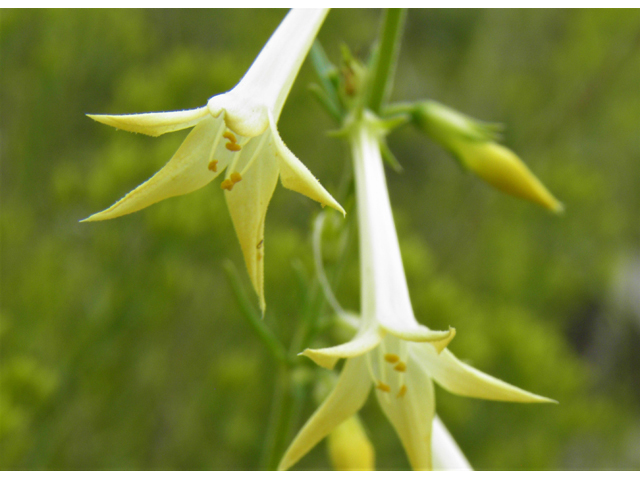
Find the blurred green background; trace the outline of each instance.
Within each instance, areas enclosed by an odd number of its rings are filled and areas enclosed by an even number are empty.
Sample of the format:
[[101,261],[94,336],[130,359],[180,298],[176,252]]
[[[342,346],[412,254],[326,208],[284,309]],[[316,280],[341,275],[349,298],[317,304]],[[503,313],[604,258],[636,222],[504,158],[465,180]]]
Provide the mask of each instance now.
[[[84,113],[132,113],[193,108],[235,85],[284,15],[284,10],[164,11],[1,11],[0,18],[1,293],[0,314],[0,468],[8,469],[258,469],[272,401],[276,364],[243,320],[223,270],[226,258],[238,266],[245,286],[250,285],[218,182],[187,196],[171,199],[129,216],[102,223],[78,224],[78,220],[107,207],[160,168],[182,142],[184,131],[154,138],[117,131],[89,120]],[[567,208],[559,218],[531,204],[502,195],[461,170],[447,154],[408,126],[394,133],[388,140],[405,173],[387,172],[416,317],[431,328],[457,327],[451,350],[483,371],[560,402],[557,406],[495,403],[458,397],[437,389],[437,410],[476,469],[640,469],[640,12],[620,10],[415,10],[409,12],[393,98],[399,100],[435,99],[480,119],[506,123],[505,144],[516,151]],[[312,276],[311,222],[321,208],[306,198],[278,186],[266,223],[266,322],[287,342],[305,307],[306,288],[298,279]],[[279,121],[282,138],[332,193],[337,191],[348,161],[348,147],[324,133],[334,126],[306,89],[315,76],[305,63]],[[332,60],[338,63],[341,42],[365,59],[379,27],[380,11],[337,10],[330,14],[319,36]],[[401,469],[409,466],[399,442],[372,397],[361,414],[376,449],[378,469]],[[337,288],[340,301],[357,309],[357,263],[351,259]],[[323,444],[297,465],[303,469],[329,469]],[[295,427],[316,408],[307,395]],[[306,375],[318,370],[304,358]],[[328,334],[318,341],[336,343]]]

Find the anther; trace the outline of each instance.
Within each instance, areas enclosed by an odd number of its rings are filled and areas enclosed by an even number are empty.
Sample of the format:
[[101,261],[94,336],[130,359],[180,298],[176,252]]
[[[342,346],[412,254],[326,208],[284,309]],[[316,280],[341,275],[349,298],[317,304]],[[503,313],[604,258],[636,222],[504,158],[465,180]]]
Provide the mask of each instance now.
[[242,147],[239,144],[231,142],[227,142],[229,143],[226,143],[226,147],[229,151],[233,151],[235,152],[240,151]]
[[218,160],[212,160],[208,165],[208,169],[213,172],[217,172],[217,168]]
[[389,385],[379,380],[376,386],[376,388],[387,393],[390,392],[391,388]]
[[237,143],[237,141],[236,137],[232,132],[228,131],[223,134],[223,137],[230,141],[232,143]]
[[394,370],[398,371],[399,372],[405,372],[407,368],[406,364],[404,362],[400,361],[395,365]]
[[237,183],[242,180],[242,176],[237,172],[233,172],[232,174],[231,172],[230,178],[231,182],[235,185]]
[[397,363],[400,359],[398,355],[392,353],[388,353],[384,355],[385,362],[386,361],[393,364]]
[[226,190],[230,191],[233,189],[234,183],[229,179],[225,179],[220,185],[221,188]]
[[407,389],[406,385],[402,385],[399,390],[396,397],[398,398],[402,398],[405,396]]

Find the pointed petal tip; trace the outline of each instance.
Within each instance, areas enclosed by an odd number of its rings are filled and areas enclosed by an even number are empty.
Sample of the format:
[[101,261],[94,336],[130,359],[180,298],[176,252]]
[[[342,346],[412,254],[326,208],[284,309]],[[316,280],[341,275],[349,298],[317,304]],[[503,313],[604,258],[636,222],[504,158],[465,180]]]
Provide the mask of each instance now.
[[155,112],[139,114],[110,115],[100,114],[87,114],[87,116],[95,121],[126,131],[143,134],[156,137],[166,133],[193,127],[203,119],[208,113],[206,106],[188,110],[165,112]]
[[303,427],[293,440],[284,454],[279,466],[278,470],[287,470],[296,463],[339,425],[357,412],[365,402],[371,390],[371,379],[369,375],[366,359],[362,357],[355,357],[347,360],[339,377],[338,382],[333,390]]
[[527,392],[531,397],[531,398],[528,403],[542,403],[559,404],[559,401],[546,397]]
[[411,342],[424,343],[428,343],[434,347],[438,354],[444,350],[455,336],[456,332],[456,329],[452,327],[445,331],[433,331],[422,325],[419,325],[414,328],[408,329],[401,329],[393,328],[388,325],[384,325],[384,330],[396,337]]
[[329,369],[333,369],[338,360],[342,358],[352,359],[363,355],[378,346],[382,338],[381,334],[377,327],[360,331],[351,341],[332,347],[317,349],[306,349],[302,354],[308,357],[320,366]]
[[432,343],[434,346],[438,354],[439,354],[446,348],[456,335],[456,329],[450,326],[448,331],[448,335],[447,335],[440,340]]
[[[329,206],[340,213],[343,214],[343,218],[346,217],[346,212],[342,206],[336,201],[331,197],[331,201],[327,205]],[[323,208],[325,207],[325,203],[320,203]]]
[[106,209],[91,215],[90,216],[79,221],[80,223],[95,222],[107,220],[115,218],[122,216],[127,213],[113,214],[113,209],[118,202],[110,207]]
[[85,114],[90,118],[95,121],[115,128],[127,131],[132,131],[136,133],[143,133],[132,129],[130,125],[128,125],[128,119],[122,117],[133,117],[137,115],[118,115],[96,114]]
[[557,215],[563,215],[565,212],[565,207],[563,203],[554,199],[555,203],[548,207],[551,212]]
[[95,222],[96,221],[106,220],[108,218],[100,218],[100,217],[103,212],[100,212],[93,214],[83,219],[79,220],[79,223]]
[[313,361],[318,365],[324,368],[331,370],[334,368],[340,357],[331,356],[326,354],[320,350],[309,349],[305,349],[304,351],[298,354],[309,358]]
[[416,361],[429,371],[430,376],[443,388],[454,394],[488,400],[524,403],[557,403],[556,401],[527,391],[500,380],[472,367],[459,359],[448,349],[444,350],[439,355],[435,355],[431,349],[425,349],[417,345],[410,350]]

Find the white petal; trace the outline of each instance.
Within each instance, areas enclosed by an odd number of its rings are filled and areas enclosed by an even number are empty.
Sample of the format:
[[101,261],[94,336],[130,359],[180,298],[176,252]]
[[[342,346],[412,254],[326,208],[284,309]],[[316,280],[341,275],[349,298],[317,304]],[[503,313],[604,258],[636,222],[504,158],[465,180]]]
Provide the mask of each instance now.
[[276,147],[276,154],[279,162],[281,174],[280,178],[284,187],[302,194],[318,202],[322,205],[327,205],[339,211],[344,215],[346,214],[344,210],[340,205],[324,188],[320,183],[307,168],[286,146],[280,137],[276,126],[272,116],[270,116],[271,127]]
[[366,360],[363,356],[347,360],[334,390],[302,428],[285,453],[278,468],[280,470],[287,470],[292,466],[335,428],[359,410],[366,401],[371,386],[371,382],[366,365]]
[[433,331],[422,325],[417,324],[413,327],[399,329],[390,322],[384,322],[380,322],[385,331],[397,337],[410,342],[429,342],[439,352],[445,349],[454,337],[456,333],[455,328],[450,327],[448,331]]
[[207,106],[194,109],[178,111],[123,115],[96,115],[88,114],[89,117],[99,122],[124,130],[137,133],[141,133],[152,136],[158,136],[162,134],[192,127],[195,125],[209,113]]
[[437,415],[433,419],[432,434],[432,446],[433,470],[448,471],[456,470],[459,471],[471,471],[472,469],[468,461],[453,438]]
[[216,119],[209,117],[201,120],[188,136],[169,162],[151,178],[139,186],[109,208],[93,215],[82,221],[100,221],[114,218],[140,210],[167,198],[192,192],[204,186],[215,178],[226,166],[222,160],[217,167],[217,172],[212,172],[208,167],[209,157],[217,131],[222,127]]
[[377,346],[382,339],[377,328],[373,327],[361,331],[350,341],[346,343],[332,347],[321,349],[307,349],[300,354],[307,356],[320,366],[328,369],[332,369],[340,358],[351,358],[363,355]]
[[[265,308],[263,276],[264,268],[264,226],[267,209],[277,183],[278,173],[278,167],[273,154],[273,147],[266,138],[267,144],[262,145],[253,164],[244,175],[241,181],[235,184],[232,191],[225,191],[225,195],[231,216],[241,247],[250,278],[259,298],[261,309],[264,313]],[[256,138],[251,142],[258,142],[262,139]],[[253,155],[253,152],[247,151],[247,155]],[[250,161],[246,157],[243,162]],[[239,162],[239,168],[243,163]]]
[[418,470],[432,470],[431,451],[431,435],[432,423],[435,412],[435,402],[433,385],[430,376],[409,356],[406,372],[401,374],[406,388],[404,394],[399,390],[382,391],[376,388],[376,394],[381,407],[399,436],[413,469]]
[[412,344],[410,348],[410,354],[427,370],[437,383],[447,390],[455,394],[483,399],[518,402],[556,402],[553,400],[533,394],[488,375],[458,360],[449,350],[444,350],[438,355],[434,349],[427,345],[420,345]]

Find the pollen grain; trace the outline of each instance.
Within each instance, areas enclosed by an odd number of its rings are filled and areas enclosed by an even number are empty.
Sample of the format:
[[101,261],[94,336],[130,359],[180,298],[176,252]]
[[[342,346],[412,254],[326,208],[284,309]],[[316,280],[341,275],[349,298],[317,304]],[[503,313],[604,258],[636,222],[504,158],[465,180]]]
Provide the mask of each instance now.
[[388,353],[384,355],[385,362],[386,361],[393,364],[397,363],[400,359],[398,355],[392,353]]
[[394,370],[395,370],[399,372],[405,372],[407,368],[406,364],[404,362],[400,361],[395,365]]
[[378,389],[387,393],[391,391],[391,387],[387,384],[379,380],[378,381],[376,387]]
[[225,138],[230,142],[235,144],[236,142],[237,144],[237,139],[235,135],[232,132],[228,131],[224,133],[223,136]]
[[405,395],[407,391],[407,389],[406,385],[402,385],[399,390],[396,397],[399,398],[403,398]]

